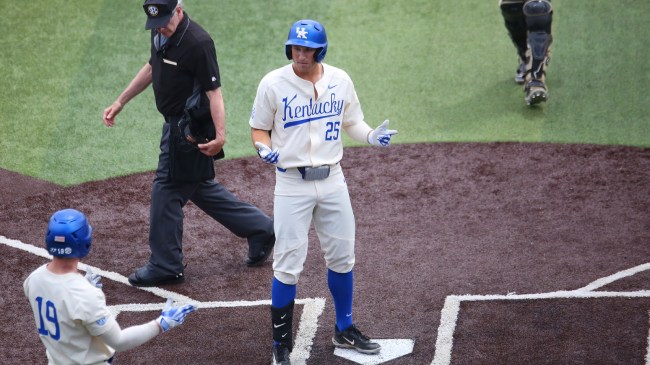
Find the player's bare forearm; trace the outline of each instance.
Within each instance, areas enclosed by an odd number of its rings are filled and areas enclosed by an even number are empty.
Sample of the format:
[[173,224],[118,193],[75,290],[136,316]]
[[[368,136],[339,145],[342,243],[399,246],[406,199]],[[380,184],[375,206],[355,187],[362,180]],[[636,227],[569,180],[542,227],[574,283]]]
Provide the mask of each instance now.
[[271,142],[270,133],[268,132],[270,131],[253,128],[251,128],[251,136],[253,145],[257,151],[257,147],[255,147],[255,142],[260,142],[266,145],[267,146],[272,147]]

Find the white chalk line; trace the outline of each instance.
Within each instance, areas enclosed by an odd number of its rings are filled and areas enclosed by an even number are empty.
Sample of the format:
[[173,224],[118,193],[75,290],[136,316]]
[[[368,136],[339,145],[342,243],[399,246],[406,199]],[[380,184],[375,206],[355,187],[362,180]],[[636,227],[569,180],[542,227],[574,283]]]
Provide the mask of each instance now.
[[[431,365],[450,365],[453,345],[453,336],[456,326],[462,301],[520,300],[558,299],[603,298],[621,297],[626,298],[641,298],[650,297],[650,290],[643,290],[627,292],[593,291],[623,278],[631,276],[643,271],[650,270],[650,262],[629,269],[620,271],[612,275],[597,280],[582,288],[569,291],[560,291],[544,293],[528,294],[482,295],[451,295],[446,297],[441,316],[436,342],[434,358]],[[650,365],[650,356],[646,354],[646,365]],[[650,354],[650,333],[648,339],[648,353]]]
[[[128,278],[120,274],[82,263],[79,263],[79,269],[85,271],[89,269],[104,278],[151,293],[164,299],[159,303],[135,303],[111,305],[107,307],[116,318],[122,312],[132,312],[161,311],[167,298],[171,298],[179,304],[193,304],[200,308],[233,308],[263,306],[271,306],[271,300],[242,301],[213,301],[201,302],[184,295],[157,287],[134,287],[128,282]],[[292,363],[300,365],[305,364],[310,355],[314,337],[318,328],[318,320],[325,308],[325,298],[304,298],[296,299],[295,303],[304,306],[294,341],[294,348],[291,354]],[[0,243],[48,259],[53,259],[46,249],[29,244],[0,235]]]
[[[10,239],[4,236],[0,235],[0,243],[4,244],[8,246],[22,250],[47,259],[52,259],[52,256],[48,253],[46,249],[29,244],[27,244],[17,240]],[[186,296],[160,288],[154,287],[133,287],[151,293],[165,299],[168,298],[172,298],[175,302],[184,303],[188,303],[192,302],[192,299]],[[103,269],[82,263],[79,264],[79,269],[86,271],[90,268],[95,273],[100,275],[104,278],[112,280],[125,285],[131,286],[127,277],[115,272],[103,270]]]
[[626,277],[632,276],[640,272],[645,271],[650,269],[650,263],[646,263],[626,270],[620,271],[614,274],[597,280],[582,288],[576,290],[578,291],[592,291],[616,281]]
[[[650,291],[646,290],[630,292],[611,292],[605,291],[597,292],[593,291],[623,278],[631,276],[643,271],[650,270],[650,263],[646,263],[597,280],[578,290],[530,294],[480,295],[451,295],[446,298],[444,306],[441,312],[441,317],[432,365],[445,365],[450,364],[453,345],[453,339],[461,301],[524,300],[575,298],[638,297],[650,297]],[[296,339],[296,345],[292,354],[292,361],[298,364],[305,363],[309,356],[317,328],[317,321],[324,308],[325,299],[321,298],[295,300],[297,304],[305,304]],[[138,289],[149,292],[162,298],[171,298],[178,303],[193,303],[200,308],[229,308],[271,305],[270,300],[249,301],[211,302],[200,302],[183,295],[157,287],[135,287]],[[151,304],[136,303],[108,306],[116,317],[121,311],[150,311],[161,310],[165,303]],[[0,243],[49,259],[52,257],[45,249],[10,239],[0,235]],[[86,271],[89,267],[96,273],[105,278],[130,286],[127,278],[120,274],[81,263],[80,269]],[[646,357],[646,365],[650,365],[650,332],[648,338],[648,347]]]

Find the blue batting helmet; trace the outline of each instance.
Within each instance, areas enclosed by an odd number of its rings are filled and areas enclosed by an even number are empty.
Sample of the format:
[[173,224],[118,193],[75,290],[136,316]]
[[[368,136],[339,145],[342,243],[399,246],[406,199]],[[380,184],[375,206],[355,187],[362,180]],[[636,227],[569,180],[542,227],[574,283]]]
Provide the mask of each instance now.
[[292,60],[291,46],[295,45],[318,49],[315,55],[315,62],[321,62],[326,55],[328,43],[325,29],[322,24],[314,20],[305,19],[307,20],[300,20],[294,23],[289,31],[288,38],[285,44],[285,52],[288,59]]
[[88,222],[84,214],[74,209],[64,209],[56,212],[51,216],[46,234],[45,241],[48,252],[53,256],[67,258],[81,258],[87,256],[91,248],[92,238],[92,228]]

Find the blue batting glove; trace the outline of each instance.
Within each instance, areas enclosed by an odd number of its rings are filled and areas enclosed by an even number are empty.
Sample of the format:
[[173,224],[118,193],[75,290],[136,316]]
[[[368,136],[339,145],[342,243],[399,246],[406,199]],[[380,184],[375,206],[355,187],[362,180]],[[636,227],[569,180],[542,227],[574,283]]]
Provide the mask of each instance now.
[[369,133],[368,137],[368,141],[371,145],[380,146],[385,146],[383,147],[389,146],[392,135],[399,133],[397,130],[392,130],[388,129],[389,120],[385,120],[381,125]]
[[277,148],[273,150],[266,145],[260,142],[255,142],[255,146],[259,149],[257,151],[260,158],[265,162],[269,164],[277,164],[279,159],[279,152]]
[[101,278],[102,277],[98,274],[93,273],[89,266],[86,270],[86,273],[84,277],[90,282],[90,284],[98,288],[102,288],[103,284],[100,282]]
[[178,307],[172,307],[173,300],[170,298],[168,298],[161,315],[158,319],[160,326],[164,333],[175,327],[183,323],[187,315],[188,314],[195,311],[196,307],[190,304]]

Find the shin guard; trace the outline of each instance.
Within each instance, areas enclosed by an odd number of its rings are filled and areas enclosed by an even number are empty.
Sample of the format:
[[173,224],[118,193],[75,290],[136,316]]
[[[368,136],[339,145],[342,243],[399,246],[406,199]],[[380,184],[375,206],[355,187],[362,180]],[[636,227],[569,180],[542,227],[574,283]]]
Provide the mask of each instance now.
[[295,301],[291,301],[291,303],[282,308],[278,308],[271,306],[273,332],[273,339],[275,343],[280,343],[285,344],[290,351],[292,351],[293,345],[292,326],[293,310]]
[[553,9],[549,0],[527,0],[523,7],[523,12],[525,16],[528,33],[528,44],[530,51],[529,67],[530,77],[534,80],[544,80],[545,69],[549,62],[549,53],[552,40],[551,30]]

